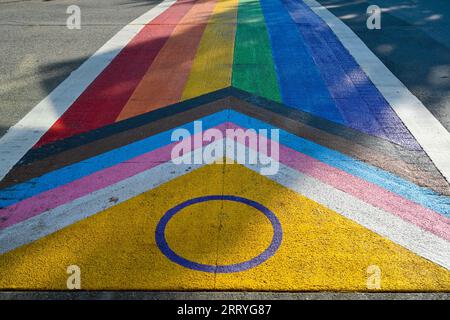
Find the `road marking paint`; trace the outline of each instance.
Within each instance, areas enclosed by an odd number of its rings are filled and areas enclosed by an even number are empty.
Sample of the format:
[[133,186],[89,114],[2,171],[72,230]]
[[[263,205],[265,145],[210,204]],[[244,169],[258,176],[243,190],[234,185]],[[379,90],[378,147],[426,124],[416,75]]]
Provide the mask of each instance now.
[[138,115],[178,102],[181,97],[190,72],[193,61],[204,30],[216,4],[216,0],[200,0],[192,7],[175,28],[171,36],[159,53],[134,91],[132,95],[120,113],[116,121],[118,121]]
[[[394,214],[367,203],[352,194],[347,193],[323,182],[315,177],[306,175],[281,163],[279,173],[269,178],[357,222],[373,231],[450,270],[450,242],[407,221]],[[168,162],[149,169],[79,198],[12,226],[3,230],[0,236],[0,254],[8,251],[52,233],[71,224],[138,195],[179,175],[185,174],[204,165],[178,165]],[[258,173],[262,165],[245,165]],[[194,153],[201,153],[202,149],[197,149]],[[297,162],[297,169],[301,167]],[[116,201],[110,201],[113,197]],[[428,219],[434,219],[431,215]],[[327,180],[322,176],[322,180]]]
[[[101,189],[149,169],[171,160],[171,152],[176,142],[171,143],[167,142],[165,145],[153,150],[142,151],[142,153],[137,156],[99,170],[72,181],[66,184],[61,185],[32,197],[26,199],[13,205],[0,210],[0,217],[8,219],[0,223],[0,230],[54,208]],[[226,123],[215,127],[216,129],[223,130],[226,128]],[[198,136],[194,134],[194,139]]]
[[[107,43],[111,45],[101,49],[77,71],[61,84],[61,88],[56,90],[40,103],[41,107],[34,109],[27,118],[17,124],[0,141],[3,167],[0,171],[0,179],[35,142],[39,145],[64,137],[104,125],[116,120],[118,114],[135,88],[126,81],[117,81],[122,83],[120,88],[110,84],[115,78],[109,75],[106,81],[109,85],[98,88],[94,91],[102,91],[109,86],[114,87],[113,94],[109,93],[108,98],[100,97],[100,108],[87,108],[92,112],[96,112],[95,116],[88,116],[76,108],[68,108],[72,103],[77,101],[81,93],[100,73],[120,51],[130,39],[142,29],[143,17],[128,25],[119,33],[127,39],[116,36]],[[209,22],[200,44],[193,67],[189,76],[188,85],[185,89],[183,99],[230,85],[233,60],[234,37],[236,28],[237,0],[220,1]],[[413,148],[418,145],[409,137],[409,132],[404,132],[399,129],[399,124],[393,128],[387,127],[382,129],[388,132],[389,139]],[[165,12],[167,8],[173,5],[174,1],[165,1],[144,16],[147,22]],[[187,0],[179,0],[173,10],[182,16],[194,2]],[[376,90],[372,90],[370,96],[361,95],[365,101],[376,101],[380,103],[376,96],[372,96]],[[175,24],[169,28],[175,28],[178,20],[163,16],[163,21]],[[266,23],[271,27],[281,28],[270,19]],[[448,151],[445,147],[441,154],[440,159],[446,158]],[[132,82],[137,84],[141,79],[137,74]],[[339,61],[347,61],[344,53],[340,55]],[[143,66],[137,73],[145,73],[147,67]],[[122,91],[123,86],[127,86],[126,94],[118,94]],[[159,50],[155,49],[158,45],[152,45],[155,56]],[[281,8],[285,18],[289,16],[285,9]],[[271,41],[276,44],[280,40],[276,37]],[[110,107],[106,102],[116,104],[114,108]],[[54,128],[51,132],[43,133],[50,127]],[[354,82],[357,77],[347,74]],[[295,22],[288,20],[295,30]],[[280,37],[287,37],[286,33],[280,33]],[[318,107],[317,112],[327,112]],[[217,41],[221,37],[227,41]],[[113,63],[119,63],[118,59],[114,59]],[[298,87],[293,92],[298,95]],[[381,116],[376,111],[374,117]],[[436,155],[440,151],[434,147]],[[162,47],[164,41],[158,40]],[[298,72],[293,78],[298,79]],[[361,118],[366,117],[362,111]],[[444,167],[447,161],[442,160]],[[315,102],[320,105],[320,99]],[[164,36],[169,38],[170,33]],[[120,95],[122,99],[116,99]],[[367,131],[365,126],[362,130]],[[170,84],[165,87],[170,88]]]
[[[34,241],[93,215],[101,211],[116,205],[154,188],[179,176],[188,173],[201,165],[176,165],[170,162],[166,162],[150,169],[102,189],[98,190],[69,202],[5,229],[0,233],[0,254],[4,253],[30,242]],[[200,150],[193,153],[201,154]],[[116,201],[111,201],[111,199],[119,199]]]
[[[230,108],[235,111],[272,124],[297,136],[310,140],[327,148],[332,149],[366,163],[392,173],[417,185],[425,187],[441,194],[441,201],[450,194],[450,187],[423,150],[417,151],[411,151],[404,148],[399,148],[382,139],[370,136],[299,111],[294,111],[280,104],[266,100],[233,88],[226,88],[207,95],[183,102],[143,116],[118,123],[72,139],[63,141],[41,148],[32,149],[7,176],[0,184],[0,189],[4,189],[56,170],[123,146],[144,138],[137,127],[145,128],[145,136],[150,136],[189,122]],[[93,148],[93,141],[100,144],[99,148]],[[152,126],[157,120],[159,125]],[[419,170],[425,170],[418,175]]]
[[[240,165],[210,165],[186,174],[158,187],[33,243],[1,256],[0,267],[5,276],[0,279],[0,287],[7,288],[61,289],[66,283],[64,267],[76,261],[83,273],[83,289],[95,289],[197,290],[202,289],[228,290],[349,290],[366,291],[367,275],[365,271],[369,265],[376,264],[383,270],[382,290],[448,291],[450,283],[450,272],[309,199]],[[157,224],[165,212],[176,205],[193,198],[224,193],[248,198],[265,206],[277,216],[283,229],[283,242],[275,254],[263,264],[239,273],[215,274],[191,270],[172,262],[163,255],[156,244],[155,233]],[[186,208],[170,221],[165,235],[172,249],[182,256],[199,263],[225,265],[246,261],[264,250],[274,234],[271,226],[254,208],[219,200],[216,204],[199,204]]]
[[[395,214],[410,222],[443,238],[450,241],[449,219],[433,211],[423,207],[418,204],[403,198],[394,193],[328,165],[304,154],[279,144],[270,142],[280,150],[280,163],[317,179],[327,184],[352,195],[374,206]],[[9,207],[0,210],[0,215],[4,220],[0,225],[3,229],[54,208],[101,189],[161,164],[170,160],[170,154],[175,142],[158,149],[148,152],[126,161],[99,171],[82,178],[27,199]],[[231,123],[224,123],[214,128],[223,132],[227,129],[244,128]]]
[[271,44],[273,57],[278,78],[283,103],[294,108],[299,108],[318,116],[343,124],[347,124],[343,119],[341,113],[337,108],[323,79],[304,40],[298,30],[296,25],[283,5],[279,0],[261,0],[260,2],[265,18]]
[[[156,242],[161,252],[170,260],[182,266],[195,270],[213,273],[233,273],[242,271],[256,267],[272,257],[280,247],[282,240],[282,228],[276,215],[266,207],[261,204],[250,199],[232,195],[226,195],[220,194],[218,195],[209,195],[190,199],[168,210],[157,224],[156,231]],[[199,263],[185,258],[173,251],[166,239],[166,233],[167,225],[174,216],[176,214],[187,207],[201,203],[212,201],[229,201],[241,203],[251,207],[264,214],[271,224],[273,229],[273,236],[270,244],[266,247],[264,251],[251,259],[237,263],[222,265],[217,265],[217,260],[212,264]]]
[[182,96],[182,100],[185,100],[227,87],[231,85],[234,46],[236,25],[238,0],[218,0],[217,4],[202,37],[187,83]]
[[[362,161],[356,160],[339,152],[282,130],[279,130],[281,143],[290,148],[315,158],[320,161],[342,170],[350,174],[370,182],[410,200],[429,208],[446,216],[450,216],[450,207],[448,204],[448,197],[443,196],[427,188],[421,187],[407,180],[401,178],[391,173],[369,164]],[[263,129],[277,129],[277,127],[254,118],[246,117],[237,112],[230,111],[228,121],[250,127],[256,130]]]
[[176,25],[194,4],[195,0],[178,0],[177,2],[145,26],[140,31],[123,49],[108,66],[88,87],[38,142],[35,147],[91,130],[110,124],[114,122],[148,68],[171,35]]
[[[327,41],[323,34],[325,31],[321,24],[324,23],[318,16],[303,9],[301,1],[284,0],[283,3],[297,26],[299,32],[305,40],[306,45],[309,49],[316,65],[327,86],[327,87],[335,102],[337,107],[343,118],[345,123],[347,123],[352,127],[360,130],[364,129],[379,136],[385,136],[377,121],[370,111],[366,103],[360,95],[357,89],[341,65],[347,61],[339,61],[336,57],[334,52],[342,48],[339,43]],[[392,111],[386,102],[384,112]],[[356,63],[353,67],[359,68]]]
[[258,0],[240,0],[238,8],[237,25],[232,76],[232,85],[236,87],[254,94],[274,101],[281,102],[281,98],[279,86],[271,49],[269,37],[263,13],[260,4]]
[[73,103],[82,93],[109,64],[138,32],[148,23],[173,5],[177,1],[173,0],[165,0],[126,26],[107,42],[93,55],[88,59],[45,98],[39,103],[23,118],[15,125],[8,130],[0,139],[0,181],[10,170],[25,154],[29,149],[33,147],[46,132]]
[[[322,146],[306,139],[301,138],[280,129],[280,140],[282,144],[288,147],[369,182],[412,201],[420,204],[445,216],[450,216],[449,207],[446,199],[429,189],[418,186],[395,175]],[[0,206],[5,207],[12,205],[20,201],[86,176],[104,168],[109,167],[165,145],[171,141],[170,137],[171,131],[167,131],[89,159],[60,169],[23,183],[1,190],[6,199],[0,200]],[[243,126],[257,129],[276,129],[276,127],[256,119],[245,116],[235,111],[227,110],[202,118],[204,130],[221,124],[224,119]],[[193,122],[179,127],[192,131]]]
[[355,59],[367,75],[377,88],[383,95],[417,141],[428,155],[445,178],[450,182],[450,163],[449,159],[450,151],[450,134],[442,125],[428,110],[417,97],[415,97],[370,50],[354,32],[340,20],[324,7],[315,0],[303,0],[309,7],[329,25],[341,42]]
[[281,0],[285,5],[310,49],[315,62],[327,84],[328,89],[332,95],[335,102],[350,127],[384,138],[413,150],[419,150],[420,147],[390,106],[347,50],[341,43],[328,25],[307,6],[301,1]]

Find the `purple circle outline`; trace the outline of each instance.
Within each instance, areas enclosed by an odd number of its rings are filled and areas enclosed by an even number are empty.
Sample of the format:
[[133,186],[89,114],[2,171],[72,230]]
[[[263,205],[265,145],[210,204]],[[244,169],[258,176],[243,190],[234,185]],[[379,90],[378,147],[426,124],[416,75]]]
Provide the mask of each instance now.
[[[264,206],[257,202],[242,197],[230,195],[211,195],[190,199],[168,210],[161,219],[157,226],[155,236],[156,243],[160,250],[167,258],[176,263],[187,268],[195,270],[213,273],[230,273],[242,271],[252,268],[266,261],[277,251],[281,244],[282,240],[282,230],[280,222],[274,213]],[[180,256],[170,248],[165,237],[165,231],[167,224],[174,215],[184,208],[198,203],[221,200],[238,202],[243,203],[260,211],[268,218],[272,225],[274,233],[271,243],[261,254],[247,261],[240,263],[228,265],[217,265],[217,266],[198,263],[188,260]]]

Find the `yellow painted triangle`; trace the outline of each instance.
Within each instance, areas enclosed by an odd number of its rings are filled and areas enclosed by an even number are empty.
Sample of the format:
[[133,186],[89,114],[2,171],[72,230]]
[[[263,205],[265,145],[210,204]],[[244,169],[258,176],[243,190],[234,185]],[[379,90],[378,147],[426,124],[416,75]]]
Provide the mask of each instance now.
[[[163,185],[30,244],[0,256],[0,289],[66,289],[68,265],[78,265],[81,271],[81,286],[83,290],[134,289],[157,290],[207,290],[360,291],[377,290],[366,285],[373,283],[373,265],[381,271],[381,291],[450,291],[450,272],[326,208],[240,165],[209,165],[173,180]],[[253,200],[268,208],[277,216],[283,230],[283,241],[275,254],[260,265],[240,272],[219,274],[193,270],[171,261],[160,251],[155,241],[155,229],[162,216],[171,208],[192,198],[219,194],[229,194]],[[167,242],[174,252],[188,260],[209,265],[224,265],[240,263],[255,257],[267,248],[274,234],[271,223],[260,211],[241,203],[226,201],[210,201],[191,205],[181,210],[167,223],[166,234]]]

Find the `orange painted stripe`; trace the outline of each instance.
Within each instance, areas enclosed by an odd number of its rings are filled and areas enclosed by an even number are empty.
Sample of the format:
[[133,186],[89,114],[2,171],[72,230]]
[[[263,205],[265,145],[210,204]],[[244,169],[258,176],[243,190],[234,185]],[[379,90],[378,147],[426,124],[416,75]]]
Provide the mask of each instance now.
[[213,10],[217,0],[199,0],[187,13],[174,30],[172,35],[149,68],[116,120],[117,121],[123,120],[180,101],[182,94],[190,72],[192,64],[195,58],[196,52],[209,18]]

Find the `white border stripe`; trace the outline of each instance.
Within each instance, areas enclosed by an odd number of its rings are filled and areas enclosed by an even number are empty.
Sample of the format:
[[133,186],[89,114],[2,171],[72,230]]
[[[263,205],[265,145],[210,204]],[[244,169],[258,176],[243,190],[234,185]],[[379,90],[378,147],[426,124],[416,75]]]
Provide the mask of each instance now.
[[388,102],[437,167],[444,177],[450,182],[450,134],[442,125],[428,110],[417,97],[414,96],[392,73],[349,27],[319,3],[314,0],[304,0],[305,3],[320,17],[326,22],[364,71]]
[[[272,176],[267,176],[272,180],[326,207],[380,235],[429,260],[450,270],[450,242],[431,233],[422,229],[414,224],[408,222],[393,214],[373,206],[345,192],[335,188],[316,179],[299,172],[280,163],[279,174]],[[253,166],[245,165],[254,171],[259,172],[260,168]]]
[[[388,239],[425,258],[450,270],[450,242],[445,240],[406,221],[395,215],[371,205],[355,197],[278,162],[279,172],[275,175],[266,177],[326,207]],[[199,168],[204,165],[176,165],[170,160],[165,163],[80,198],[5,229],[0,233],[0,254],[4,253],[48,235],[74,223],[150,190],[166,182]],[[245,165],[258,174],[263,166],[257,165]],[[111,197],[119,199],[116,203],[110,201]],[[201,153],[203,149],[198,149],[193,153]],[[248,148],[244,147],[248,152]]]
[[[96,191],[38,215],[0,231],[0,254],[2,254],[39,239],[102,211],[126,201],[143,193],[153,189],[164,183],[169,181],[203,166],[204,165],[176,165],[169,160],[169,162],[164,163],[114,184],[102,189]],[[111,198],[116,198],[118,201],[110,201]],[[200,149],[193,154],[201,152]]]
[[174,4],[177,0],[165,0],[124,27],[68,77],[45,98],[40,102],[23,118],[15,125],[8,130],[0,140],[0,180],[2,180],[15,164],[25,155],[28,150],[34,146],[45,133],[109,64],[142,28]]

